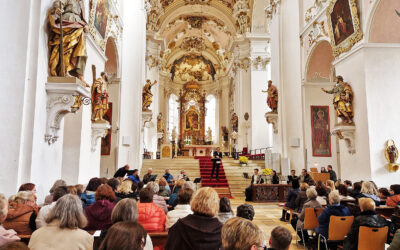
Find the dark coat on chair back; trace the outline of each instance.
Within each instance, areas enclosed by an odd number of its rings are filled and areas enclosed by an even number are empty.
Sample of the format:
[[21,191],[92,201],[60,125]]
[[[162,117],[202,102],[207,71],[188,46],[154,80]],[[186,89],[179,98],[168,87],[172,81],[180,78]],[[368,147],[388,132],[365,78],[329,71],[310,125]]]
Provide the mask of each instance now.
[[295,202],[299,192],[299,189],[290,189],[287,195],[287,202],[285,204],[286,207],[293,209],[295,209]]
[[210,217],[203,215],[195,214],[191,214],[182,219],[180,219],[168,230],[168,238],[167,242],[165,246],[165,250],[185,249],[200,250],[216,250],[221,249],[222,245],[221,235],[221,231],[223,224],[215,217]]
[[388,226],[388,222],[384,218],[379,215],[377,215],[375,211],[364,211],[357,217],[355,219],[353,223],[350,231],[345,239],[344,244],[344,249],[349,250],[357,250],[358,246],[359,228],[361,226],[374,227],[379,228],[383,227]]
[[318,217],[319,226],[316,228],[316,232],[323,235],[324,237],[328,238],[329,229],[330,217],[333,216],[349,216],[351,215],[349,210],[347,207],[339,205],[330,205],[322,211],[322,212]]

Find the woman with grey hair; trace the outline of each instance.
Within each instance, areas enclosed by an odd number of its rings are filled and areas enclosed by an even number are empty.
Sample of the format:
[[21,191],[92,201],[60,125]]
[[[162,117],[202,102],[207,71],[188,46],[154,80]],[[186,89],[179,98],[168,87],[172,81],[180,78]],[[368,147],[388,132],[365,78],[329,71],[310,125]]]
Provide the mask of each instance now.
[[152,190],[153,192],[153,203],[159,207],[163,210],[166,215],[168,211],[168,209],[167,205],[163,197],[158,195],[159,191],[159,184],[156,184],[158,183],[151,181],[153,182],[148,182],[148,185],[147,183],[146,188]]
[[[304,204],[301,210],[301,212],[297,219],[292,219],[291,223],[295,231],[297,228],[303,231],[302,235],[301,231],[296,231],[299,236],[301,240],[299,243],[301,244],[305,243],[306,244],[308,243],[309,237],[307,230],[303,230],[304,226],[305,212],[306,208],[322,208],[321,204],[316,200],[317,196],[318,196],[317,192],[314,188],[310,188],[306,190],[307,201]],[[304,236],[304,240],[302,236],[303,234]]]
[[46,221],[47,225],[37,230],[33,233],[29,243],[29,247],[31,250],[42,249],[57,249],[61,250],[74,249],[93,249],[93,236],[81,229],[87,225],[87,220],[83,212],[82,203],[78,196],[70,194],[67,194],[59,199],[47,218]]
[[[137,222],[138,218],[138,210],[136,201],[134,199],[126,198],[119,201],[114,208],[112,212],[111,219],[113,225],[119,222]],[[99,239],[98,238],[96,249],[100,246],[102,242],[105,238],[108,232],[108,228],[107,230],[102,230]],[[144,250],[152,250],[153,248],[152,242],[150,237],[147,233],[146,242],[146,244],[144,248]]]

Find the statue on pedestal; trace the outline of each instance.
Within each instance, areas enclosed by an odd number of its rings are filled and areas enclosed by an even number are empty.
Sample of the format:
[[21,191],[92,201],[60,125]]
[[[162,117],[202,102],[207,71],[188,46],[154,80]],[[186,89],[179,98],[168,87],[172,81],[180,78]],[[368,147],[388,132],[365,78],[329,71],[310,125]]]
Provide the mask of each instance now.
[[336,115],[342,119],[343,123],[348,124],[353,124],[353,115],[354,117],[352,104],[353,98],[353,92],[351,87],[348,83],[343,81],[343,77],[341,76],[337,76],[337,82],[335,86],[332,90],[325,90],[323,87],[322,90],[326,93],[335,95],[334,96],[333,103],[336,111]]
[[88,32],[87,23],[84,18],[83,3],[81,0],[55,0],[52,7],[49,12],[48,16],[49,34],[48,45],[50,58],[49,59],[49,70],[51,76],[74,76],[78,78],[87,85],[83,78],[87,57],[86,51],[85,34],[83,34]]
[[104,116],[108,110],[109,109],[108,100],[109,95],[107,89],[108,79],[106,75],[106,73],[102,72],[101,77],[96,80],[92,86],[92,121],[96,122],[97,121],[102,121],[104,120]]
[[149,79],[145,81],[147,82],[146,83],[143,88],[142,97],[142,110],[145,111],[149,111],[149,108],[152,102],[152,97],[153,95],[151,91],[151,87],[157,83],[156,79],[152,84]]
[[270,79],[268,82],[268,88],[265,92],[264,90],[261,92],[266,93],[268,93],[267,99],[267,103],[268,107],[272,110],[272,113],[277,113],[278,111],[278,91],[276,87],[277,86],[272,85],[272,81]]
[[177,137],[176,126],[174,126],[171,134],[172,140],[172,141],[176,141],[175,140]]
[[212,142],[212,131],[210,127],[208,127],[207,134],[207,138],[206,138],[208,142]]
[[162,133],[163,131],[163,124],[164,126],[163,120],[163,116],[161,112],[160,112],[158,116],[157,117],[157,131],[158,133]]
[[231,120],[232,128],[232,130],[238,132],[238,117],[236,113],[233,113]]

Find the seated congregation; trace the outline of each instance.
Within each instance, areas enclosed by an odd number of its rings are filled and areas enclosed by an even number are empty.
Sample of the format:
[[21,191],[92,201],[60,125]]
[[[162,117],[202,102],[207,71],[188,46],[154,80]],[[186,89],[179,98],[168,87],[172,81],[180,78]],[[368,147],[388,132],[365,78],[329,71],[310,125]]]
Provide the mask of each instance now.
[[251,204],[243,204],[237,207],[236,214],[232,211],[230,200],[225,197],[220,199],[217,192],[212,187],[204,187],[197,190],[196,185],[187,178],[174,181],[171,190],[167,180],[163,177],[157,181],[141,182],[137,183],[130,176],[126,178],[120,177],[108,179],[104,178],[92,178],[87,185],[68,185],[64,180],[57,180],[52,187],[43,204],[37,204],[35,183],[22,184],[16,195],[7,198],[0,193],[0,249],[99,249],[103,250],[160,249],[267,249],[267,240],[271,249],[288,249],[292,241],[292,234],[287,228],[279,226],[273,230],[269,240],[260,227],[253,222],[255,211]]
[[[296,242],[307,247],[322,249],[337,249],[339,245],[346,250],[369,249],[384,249],[386,243],[391,244],[388,249],[400,249],[400,185],[391,185],[389,190],[385,188],[378,188],[373,181],[363,181],[352,183],[349,179],[342,183],[340,179],[335,181],[336,174],[330,175],[331,179],[324,182],[320,181],[315,182],[312,178],[308,178],[307,171],[303,169],[301,178],[297,178],[293,169],[288,179],[291,187],[286,197],[286,202],[283,206],[281,221],[289,221],[300,240]],[[332,172],[332,167],[328,167],[328,172]],[[323,174],[324,169],[320,169]],[[312,231],[312,236],[308,234]],[[368,248],[364,248],[367,244]]]

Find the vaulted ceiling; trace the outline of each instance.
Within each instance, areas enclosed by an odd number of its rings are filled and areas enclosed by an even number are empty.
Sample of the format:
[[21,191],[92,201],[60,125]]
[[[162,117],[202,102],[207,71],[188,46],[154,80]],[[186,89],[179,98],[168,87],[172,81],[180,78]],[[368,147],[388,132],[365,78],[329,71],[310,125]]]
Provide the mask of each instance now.
[[[148,16],[147,31],[156,39],[162,41],[162,70],[166,72],[171,72],[171,70],[178,70],[178,77],[174,77],[174,81],[180,81],[184,82],[188,80],[206,81],[210,81],[214,78],[206,75],[200,76],[205,72],[189,72],[189,77],[187,73],[189,69],[188,64],[183,64],[182,73],[183,77],[179,78],[179,70],[177,62],[188,62],[193,63],[198,61],[199,65],[193,65],[192,69],[199,70],[204,70],[205,65],[212,66],[217,75],[223,75],[232,58],[232,47],[235,40],[240,38],[249,30],[251,19],[251,12],[253,0],[147,0],[147,8]],[[191,74],[193,79],[189,79]]]

